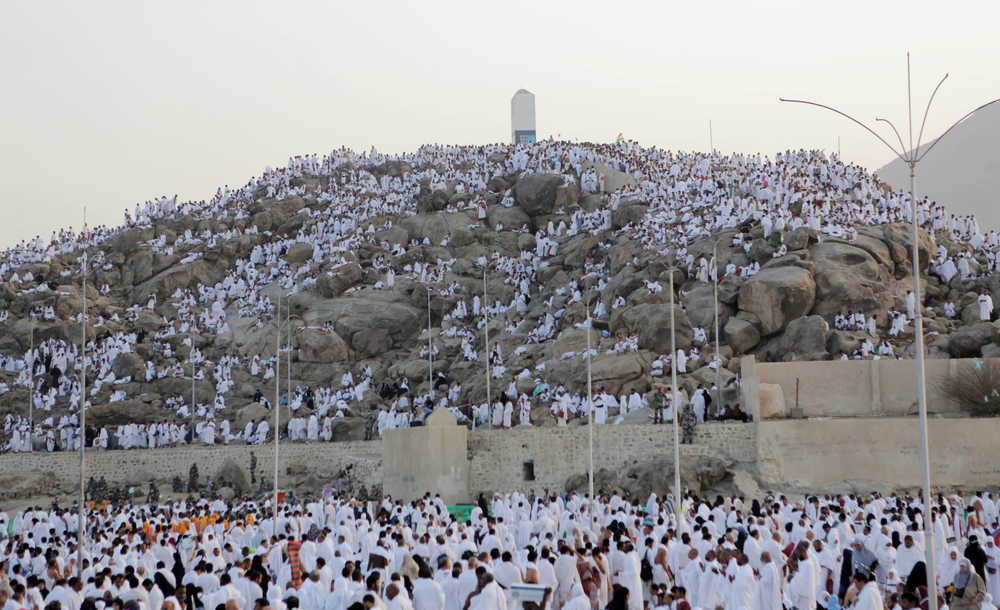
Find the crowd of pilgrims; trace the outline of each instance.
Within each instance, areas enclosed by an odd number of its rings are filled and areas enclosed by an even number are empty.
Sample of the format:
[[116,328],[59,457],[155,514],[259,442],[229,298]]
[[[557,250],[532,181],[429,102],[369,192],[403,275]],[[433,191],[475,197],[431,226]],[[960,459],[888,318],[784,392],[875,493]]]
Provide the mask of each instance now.
[[[323,498],[281,501],[276,510],[270,499],[177,499],[158,504],[88,505],[82,554],[77,546],[79,524],[77,508],[34,508],[11,515],[0,513],[0,605],[6,610],[292,610],[542,610],[675,610],[886,609],[927,608],[928,595],[938,595],[939,608],[991,610],[1000,591],[1000,551],[994,541],[999,507],[994,493],[937,495],[928,514],[916,498],[897,495],[812,496],[796,502],[780,494],[749,502],[740,497],[708,499],[686,494],[680,506],[653,493],[645,501],[606,491],[595,500],[577,494],[528,496],[517,492],[482,497],[460,521],[437,495],[413,501],[361,500],[325,493]],[[937,583],[929,583],[924,528],[930,527]],[[540,600],[523,602],[517,585],[533,585]]]
[[[537,275],[566,239],[582,233],[605,236],[604,248],[623,233],[645,248],[681,262],[690,277],[709,284],[729,275],[752,276],[760,264],[740,266],[687,252],[692,240],[735,227],[731,246],[750,249],[747,227],[760,225],[768,240],[805,225],[825,237],[854,239],[857,226],[909,221],[913,208],[907,194],[888,190],[864,169],[818,151],[787,151],[774,157],[670,152],[625,141],[607,145],[547,141],[535,145],[425,146],[410,154],[357,153],[341,147],[327,155],[296,156],[283,168],[268,168],[239,188],[222,187],[207,201],[178,202],[176,197],[160,197],[126,211],[124,225],[57,230],[48,240],[37,237],[0,253],[0,281],[17,294],[44,303],[31,309],[33,323],[83,322],[82,312],[51,305],[60,282],[78,282],[85,265],[90,276],[116,267],[100,247],[131,227],[147,227],[159,219],[186,216],[215,223],[218,231],[185,229],[170,242],[164,233],[138,246],[179,259],[182,264],[197,260],[205,250],[251,233],[261,240],[245,258],[238,258],[220,282],[169,294],[170,315],[163,314],[155,294],[123,311],[88,315],[97,335],[87,343],[88,395],[82,398],[80,345],[50,338],[25,351],[0,353],[0,395],[30,386],[33,411],[12,413],[4,420],[5,450],[28,450],[32,435],[50,449],[69,449],[81,443],[77,415],[81,406],[138,398],[129,390],[171,376],[213,380],[216,392],[193,403],[184,393],[162,397],[163,421],[88,431],[86,441],[94,446],[149,447],[188,442],[263,442],[271,432],[265,417],[237,428],[220,413],[235,389],[232,369],[250,370],[259,403],[269,409],[265,382],[274,376],[277,355],[228,352],[211,360],[192,344],[191,336],[231,335],[234,320],[262,328],[275,319],[274,285],[286,295],[309,289],[324,272],[333,278],[362,246],[381,252],[365,263],[366,284],[349,290],[392,290],[401,279],[421,283],[452,304],[429,348],[425,331],[413,357],[433,356],[443,340],[461,341],[460,358],[490,365],[496,387],[532,385],[534,390],[497,392],[494,403],[464,395],[447,380],[406,380],[358,371],[358,381],[287,391],[281,400],[295,419],[295,438],[321,439],[335,417],[352,414],[365,393],[380,387],[405,388],[404,395],[389,394],[372,426],[374,433],[420,420],[432,404],[450,407],[464,421],[503,427],[530,423],[530,406],[545,405],[559,423],[586,415],[587,403],[579,388],[566,388],[541,365],[508,371],[509,361],[538,343],[551,343],[573,326],[561,320],[567,306],[584,300],[594,320],[607,320],[614,310],[629,306],[626,298],[601,294],[611,276],[606,262],[587,262],[582,275],[561,286],[541,286]],[[398,218],[417,213],[422,181],[459,193],[442,213],[465,211],[477,220],[469,230],[532,231],[529,227],[488,227],[486,189],[492,177],[547,171],[600,196],[604,206],[591,212],[576,208],[565,220],[536,228],[534,248],[509,257],[496,252],[475,261],[515,290],[509,303],[463,292],[448,276],[455,260],[402,257],[431,244],[429,238],[394,244],[376,238]],[[930,269],[946,281],[957,273],[969,280],[995,271],[1000,232],[982,232],[973,217],[948,215],[943,206],[924,198],[916,205],[919,222],[934,236],[946,237],[952,249],[938,244]],[[916,304],[909,300],[906,311],[890,311],[882,328],[871,315],[845,311],[827,322],[838,328],[864,329],[869,337],[848,358],[897,357],[893,341],[911,322]],[[284,201],[293,196],[305,199],[302,228],[292,237],[279,236],[235,221],[250,218],[249,207],[262,200]],[[663,375],[674,359],[682,376],[702,366],[720,367],[709,328],[694,328],[695,344],[690,349],[658,355],[652,375]],[[602,392],[594,409],[623,415],[649,404],[651,394],[619,396]],[[610,233],[612,210],[632,199],[650,203],[644,217]],[[506,334],[527,330],[525,345],[483,344],[485,318],[502,323]],[[146,343],[144,372],[119,376],[112,367],[119,354],[134,353],[137,344]],[[70,254],[79,263],[63,267],[60,278],[35,278],[29,265]],[[636,182],[604,193],[605,177],[594,163],[629,174]],[[605,337],[615,341],[608,353],[638,350],[637,336]],[[311,259],[293,264],[286,255],[298,242],[312,246]],[[543,299],[547,312],[535,322],[524,316],[532,299]],[[980,317],[992,316],[993,302],[986,293],[979,296]],[[400,176],[376,169],[393,163],[410,165]],[[643,288],[651,294],[665,290],[659,281],[646,280]],[[152,318],[160,323],[147,334],[137,323]],[[325,332],[336,327],[329,321],[320,328],[299,328],[297,332]],[[514,193],[508,188],[498,205],[514,205]],[[954,302],[943,304],[945,316],[957,316]],[[588,357],[582,351],[562,353],[560,359]],[[113,289],[102,281],[99,291],[108,295]],[[305,186],[302,177],[325,178]],[[185,336],[180,350],[171,338]],[[739,383],[726,371],[726,385]],[[309,400],[309,414],[296,408]],[[13,322],[3,310],[0,322]]]

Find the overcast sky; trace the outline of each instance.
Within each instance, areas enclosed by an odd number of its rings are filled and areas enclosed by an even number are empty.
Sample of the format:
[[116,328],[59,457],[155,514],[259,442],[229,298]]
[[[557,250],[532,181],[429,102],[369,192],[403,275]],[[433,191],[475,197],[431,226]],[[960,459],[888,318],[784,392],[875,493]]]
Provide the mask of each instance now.
[[877,170],[891,154],[846,120],[812,109],[777,103],[778,95],[818,99],[870,119],[878,113],[905,124],[905,50],[913,53],[915,106],[921,108],[938,77],[950,71],[926,130],[932,137],[970,108],[1000,94],[1000,45],[995,44],[1000,2],[730,2],[533,0],[492,3],[420,1],[236,2],[123,0],[119,2],[0,2],[0,61],[3,89],[0,137],[0,199],[7,214],[0,228],[0,246],[80,222],[84,204],[92,224],[122,222],[122,209],[158,195],[179,193],[181,199],[207,199],[218,185],[241,185],[267,165],[283,164],[291,154],[328,151],[340,145],[391,152],[411,151],[424,142],[476,144],[509,140],[509,99],[519,87],[535,92],[539,137],[612,141],[617,134],[670,149],[708,150],[710,119],[718,150],[769,153],[792,147],[836,148],[839,135],[844,158]]

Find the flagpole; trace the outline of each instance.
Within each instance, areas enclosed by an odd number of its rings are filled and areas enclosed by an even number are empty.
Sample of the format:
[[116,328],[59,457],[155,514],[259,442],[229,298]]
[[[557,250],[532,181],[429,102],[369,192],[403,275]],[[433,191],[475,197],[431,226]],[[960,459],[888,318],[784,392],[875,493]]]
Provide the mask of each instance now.
[[79,426],[79,461],[80,497],[79,501],[78,530],[77,577],[82,579],[82,566],[84,547],[86,517],[85,512],[85,480],[86,410],[86,337],[87,307],[86,290],[88,233],[86,222],[86,206],[84,206],[84,221],[83,225],[84,241],[82,289],[82,318],[81,322],[82,330],[81,355],[82,362],[81,371],[81,394]]

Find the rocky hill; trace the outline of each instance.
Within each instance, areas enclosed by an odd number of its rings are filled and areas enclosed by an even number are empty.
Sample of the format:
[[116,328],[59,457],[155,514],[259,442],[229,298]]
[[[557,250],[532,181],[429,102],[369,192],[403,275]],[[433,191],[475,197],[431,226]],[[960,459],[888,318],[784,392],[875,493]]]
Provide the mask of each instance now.
[[[52,242],[28,241],[2,255],[0,417],[27,412],[29,345],[46,347],[34,357],[35,422],[55,429],[63,416],[73,413],[78,382],[83,253],[88,267],[88,421],[103,426],[189,420],[191,358],[196,360],[197,421],[230,419],[233,435],[267,414],[257,392],[274,401],[274,379],[264,379],[275,354],[279,319],[290,318],[292,351],[281,353],[282,395],[288,357],[298,413],[344,414],[332,423],[334,439],[361,438],[392,399],[378,390],[405,380],[417,400],[428,393],[428,317],[435,375],[443,374],[436,400],[450,390],[451,404],[466,407],[486,400],[484,316],[475,314],[486,290],[491,351],[500,350],[491,387],[494,396],[513,387],[531,397],[535,424],[553,425],[549,407],[561,385],[572,395],[586,392],[586,315],[594,317],[593,386],[619,396],[669,385],[671,341],[668,284],[673,272],[677,348],[685,351],[684,391],[714,384],[713,244],[717,247],[721,380],[734,389],[740,354],[768,361],[874,356],[862,343],[885,344],[882,357],[910,357],[913,332],[909,323],[889,333],[911,287],[907,199],[860,169],[810,151],[789,152],[774,158],[669,153],[625,142],[612,146],[546,142],[533,147],[427,147],[405,156],[360,155],[341,149],[324,157],[300,156],[237,189],[222,188],[210,201],[179,204],[165,197],[145,203],[120,226],[54,234]],[[978,295],[983,289],[1000,299],[1000,281],[991,271],[996,235],[975,236],[933,225],[941,210],[927,207],[920,254],[930,358],[1000,353],[997,327],[979,320]],[[928,270],[964,257],[967,264],[947,282]],[[838,314],[861,314],[866,330],[838,329]],[[371,389],[360,398],[345,391],[364,379]],[[950,299],[957,316],[946,317],[943,307]]]

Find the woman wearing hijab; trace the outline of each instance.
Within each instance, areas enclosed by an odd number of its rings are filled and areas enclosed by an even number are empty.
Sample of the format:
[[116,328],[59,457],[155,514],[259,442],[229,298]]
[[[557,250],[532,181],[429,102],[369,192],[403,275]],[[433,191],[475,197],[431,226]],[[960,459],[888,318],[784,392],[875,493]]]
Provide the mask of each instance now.
[[959,564],[959,569],[954,579],[952,596],[950,606],[951,610],[979,610],[987,592],[985,583],[977,573],[968,559],[962,558]]
[[928,610],[929,606],[929,591],[927,581],[926,564],[922,561],[918,561],[912,569],[910,574],[906,579],[904,587],[904,592],[908,592],[916,595],[919,600],[919,607],[923,610]]
[[960,560],[960,555],[956,546],[952,545],[947,548],[946,552],[937,569],[937,575],[938,581],[942,587],[950,586],[958,572]]

